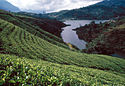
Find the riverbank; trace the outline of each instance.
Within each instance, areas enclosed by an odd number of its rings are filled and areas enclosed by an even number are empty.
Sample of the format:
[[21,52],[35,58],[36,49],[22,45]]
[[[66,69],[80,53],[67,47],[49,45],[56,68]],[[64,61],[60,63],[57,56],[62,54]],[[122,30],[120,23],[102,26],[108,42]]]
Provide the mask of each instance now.
[[116,51],[115,52],[115,53],[110,56],[112,56],[116,57],[123,58],[125,59],[125,53],[124,52]]
[[[81,40],[76,33],[77,32],[73,30],[76,28],[78,28],[87,24],[89,24],[94,20],[68,20],[64,22],[66,25],[71,25],[63,28],[62,27],[63,32],[62,30],[61,36],[64,42],[69,43],[75,46],[79,49],[82,50],[82,49],[86,49],[86,43],[87,45],[86,40]],[[101,20],[95,20],[96,23],[103,22],[105,21],[103,20],[104,21]]]
[[79,38],[88,42],[87,47],[86,51],[85,49],[84,51],[88,53],[104,54],[109,55],[116,53],[115,51],[117,51],[125,53],[125,41],[124,43],[125,37],[125,17],[124,17],[114,20],[103,23],[97,24],[95,22],[91,22],[91,24],[86,25],[76,29],[75,30]]

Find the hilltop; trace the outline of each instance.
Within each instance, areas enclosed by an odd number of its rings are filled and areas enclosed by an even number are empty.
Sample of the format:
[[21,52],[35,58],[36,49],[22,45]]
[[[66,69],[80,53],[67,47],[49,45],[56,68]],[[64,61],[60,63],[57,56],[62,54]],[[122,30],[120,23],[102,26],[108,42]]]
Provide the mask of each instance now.
[[93,5],[87,6],[89,7],[84,7],[79,9],[67,10],[54,13],[46,14],[49,16],[53,18],[55,18],[61,20],[71,19],[82,20],[103,20],[112,19],[119,16],[124,16],[125,14],[125,1],[123,0],[105,0],[103,1]]

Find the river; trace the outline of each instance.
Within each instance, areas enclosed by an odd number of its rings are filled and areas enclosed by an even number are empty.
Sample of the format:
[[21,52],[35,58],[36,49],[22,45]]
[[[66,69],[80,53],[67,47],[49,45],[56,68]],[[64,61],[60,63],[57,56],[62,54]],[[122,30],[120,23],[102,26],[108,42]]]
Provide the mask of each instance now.
[[[61,36],[63,40],[65,43],[69,43],[75,46],[81,50],[81,49],[85,49],[86,47],[86,42],[83,40],[79,39],[77,33],[76,35],[76,31],[72,30],[77,28],[79,28],[77,27],[84,26],[86,24],[88,24],[94,20],[92,20],[67,20],[63,23],[68,24],[71,26],[67,26],[61,29],[63,29],[63,30],[61,34]],[[94,19],[95,23],[105,22],[107,20],[95,20]]]

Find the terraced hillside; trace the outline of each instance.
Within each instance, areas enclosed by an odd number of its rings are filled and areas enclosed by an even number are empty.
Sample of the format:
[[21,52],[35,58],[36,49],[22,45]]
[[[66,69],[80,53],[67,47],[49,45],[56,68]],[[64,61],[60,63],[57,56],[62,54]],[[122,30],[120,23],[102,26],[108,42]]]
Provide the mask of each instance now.
[[[77,51],[73,51],[67,50],[68,49],[56,45],[49,42],[44,39],[41,38],[36,35],[30,33],[22,28],[19,27],[15,25],[4,20],[0,19],[0,53],[2,53],[0,56],[0,58],[5,57],[4,60],[7,56],[7,58],[12,59],[16,61],[18,57],[27,57],[22,59],[23,60],[24,59],[29,63],[33,63],[37,65],[40,64],[40,68],[42,68],[42,66],[56,68],[55,72],[59,72],[59,70],[64,70],[68,72],[69,72],[70,76],[67,77],[70,78],[72,77],[79,81],[76,82],[77,84],[81,82],[87,86],[90,85],[104,84],[105,85],[119,85],[124,86],[125,80],[125,74],[124,76],[125,70],[125,60],[108,56],[92,54],[87,54],[81,53]],[[12,55],[20,56],[15,58],[16,57]],[[5,64],[1,62],[1,65]],[[64,72],[62,72],[65,74],[68,74]],[[76,81],[71,81],[72,83]],[[5,54],[9,54],[10,55],[5,55]],[[4,79],[7,80],[9,79]]]
[[[38,60],[28,59],[24,57],[22,58],[16,57],[18,56],[10,55],[0,54],[1,61],[0,59],[0,64],[2,71],[0,74],[2,73],[2,80],[0,80],[0,84],[7,85],[42,85],[49,86],[47,85],[54,86],[103,86],[110,86],[114,85],[119,86],[124,86],[125,80],[124,76],[121,73],[121,75],[115,72],[114,73],[90,68],[80,67],[72,65],[65,65],[53,63],[47,62],[48,61]],[[6,76],[4,75],[7,74]]]
[[[28,22],[33,25],[38,26],[40,28],[41,28],[46,31],[55,35],[59,37],[61,37],[60,34],[62,31],[62,29],[60,28],[67,26],[65,24],[61,22],[54,19],[40,18],[42,19],[38,18],[33,18],[21,16],[17,15],[19,16],[16,16],[17,18],[22,20],[26,22]],[[33,17],[34,17],[34,16],[33,15]]]
[[[119,86],[124,86],[125,80],[125,59],[115,58],[109,56],[94,54],[86,54],[76,50],[72,51],[64,44],[60,38],[52,34],[45,31],[39,24],[35,24],[36,18],[25,16],[18,15],[4,11],[0,10],[0,85],[8,86],[11,85],[36,85],[49,86],[47,85],[54,86],[106,86],[110,86],[114,85]],[[34,20],[30,22],[29,21],[29,20]]]
[[31,17],[25,16],[21,16],[16,14],[10,13],[6,11],[2,10],[0,10],[0,18],[9,22],[13,23],[13,24],[18,26],[35,35],[40,37],[40,38],[44,39],[53,44],[55,44],[62,47],[68,48],[69,47],[64,44],[62,39],[52,34],[47,32],[42,28],[39,26],[34,23],[36,22],[31,23],[33,22],[30,22],[31,20],[36,21],[38,20],[39,21],[42,23],[42,25],[46,26],[46,28],[50,29],[48,28],[53,28],[53,26],[51,26],[50,22],[52,22],[52,21],[56,23],[60,23],[59,24],[56,28],[58,27],[59,28],[63,26],[65,26],[65,25],[57,21],[51,20],[49,21],[47,18],[48,22],[45,24],[43,24],[46,20],[44,19],[45,20],[39,19],[41,20]]

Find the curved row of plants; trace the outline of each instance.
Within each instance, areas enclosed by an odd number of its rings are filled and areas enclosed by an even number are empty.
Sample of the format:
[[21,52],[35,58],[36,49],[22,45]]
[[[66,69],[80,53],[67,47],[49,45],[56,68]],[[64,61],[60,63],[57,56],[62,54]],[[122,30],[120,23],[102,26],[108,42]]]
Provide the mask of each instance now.
[[[117,58],[115,58],[108,56],[89,54],[80,53],[80,52],[71,51],[61,47],[59,47],[48,42],[38,37],[33,35],[22,29],[18,27],[13,25],[13,24],[6,22],[2,20],[0,21],[1,25],[2,23],[1,28],[4,28],[0,34],[0,38],[2,43],[1,52],[3,53],[14,54],[22,57],[23,56],[29,58],[36,59],[40,59],[48,61],[55,63],[55,62],[57,63],[71,65],[76,65],[82,67],[87,67],[104,70],[109,70],[121,72],[124,72],[125,65],[124,63],[125,61],[121,59]],[[121,66],[116,65],[119,63]],[[113,60],[114,61],[116,62],[114,64]],[[112,59],[113,61],[111,61]],[[103,60],[103,64],[102,62]]]
[[9,56],[0,55],[0,85],[7,86],[27,86],[25,85],[32,86],[77,86],[84,85],[79,81],[74,79],[68,76],[68,74],[63,71],[58,72],[55,76],[54,71],[54,70],[48,66],[49,67],[40,66],[33,63],[33,64],[28,63],[24,58],[22,61],[22,58],[14,59],[11,58],[15,56],[11,56],[7,55]]

